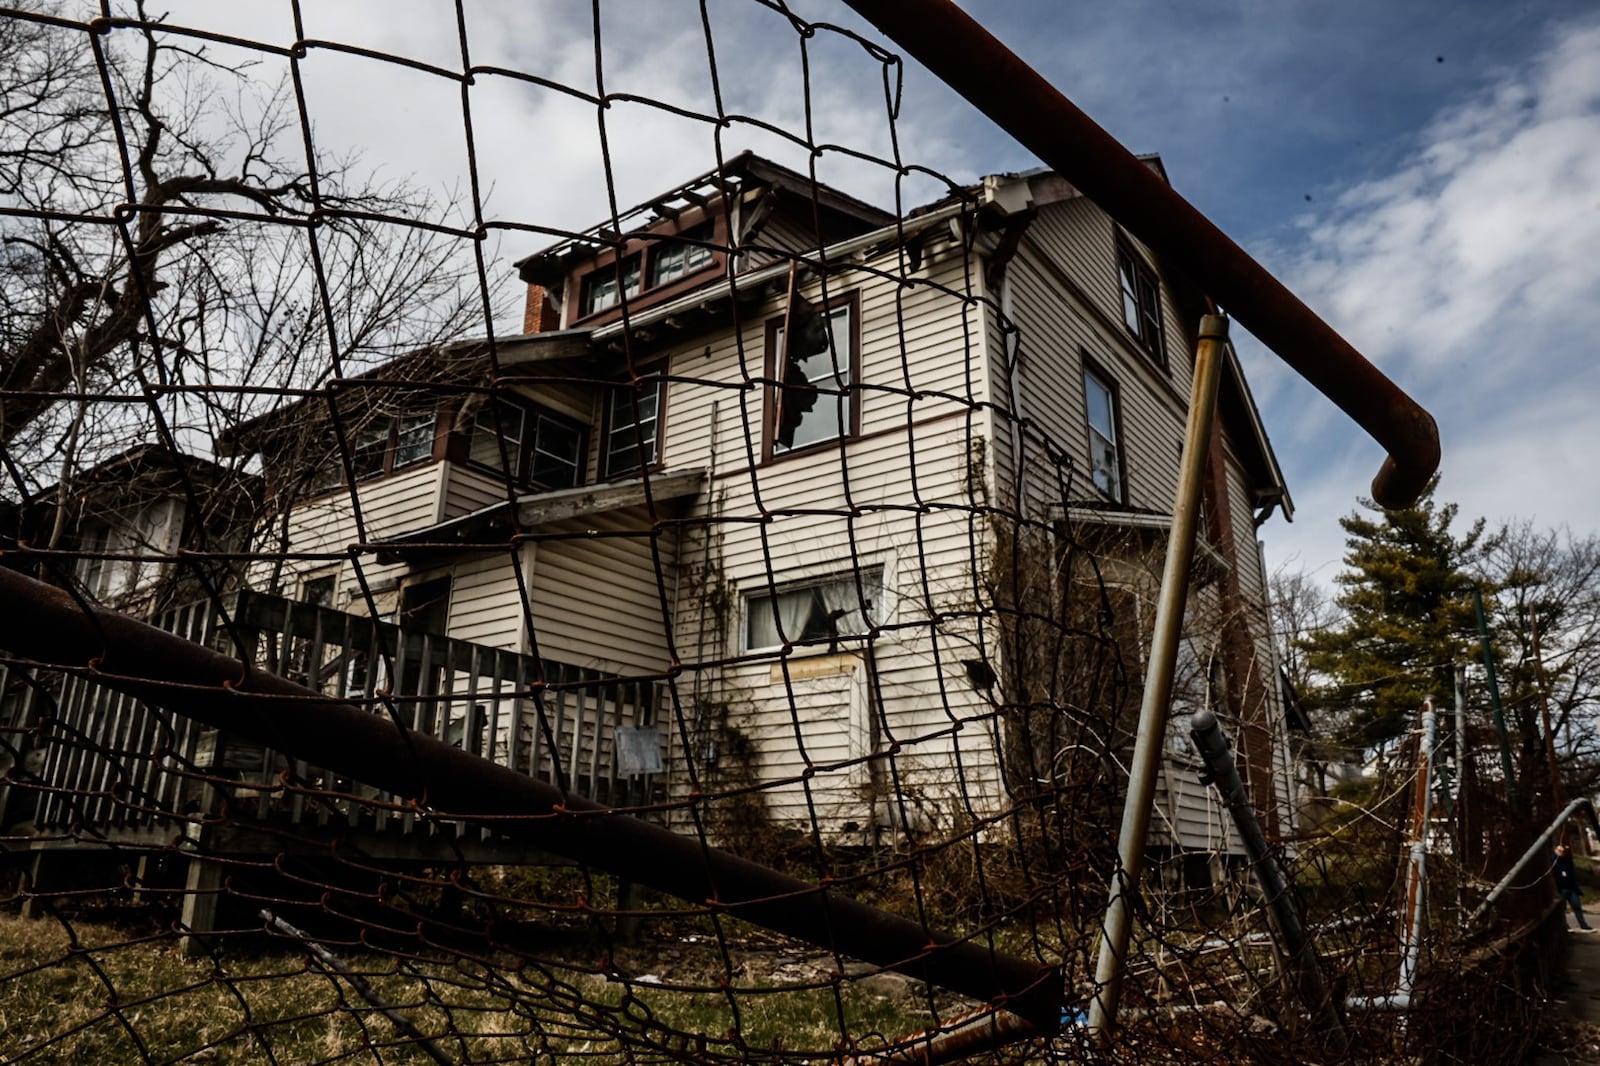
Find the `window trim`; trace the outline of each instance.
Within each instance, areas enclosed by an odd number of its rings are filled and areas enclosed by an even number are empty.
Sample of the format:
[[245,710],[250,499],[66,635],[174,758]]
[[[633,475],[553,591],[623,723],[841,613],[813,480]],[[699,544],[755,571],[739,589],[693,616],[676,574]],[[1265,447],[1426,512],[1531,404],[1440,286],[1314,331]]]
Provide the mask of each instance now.
[[841,649],[862,647],[872,638],[871,631],[886,624],[885,602],[888,598],[888,566],[882,561],[816,575],[790,578],[782,581],[760,578],[739,590],[738,654],[763,655],[784,651],[784,643],[754,646],[749,642],[753,603],[762,600],[773,600],[786,594],[824,586],[834,585],[847,587],[854,603],[859,607],[857,574],[860,578],[859,591],[865,593],[877,592],[877,597],[867,596],[869,615],[862,611],[868,631],[838,635],[829,639],[815,638],[800,640],[798,634],[787,635],[792,655],[837,654]]
[[[402,406],[389,411],[371,411],[365,421],[350,432],[349,470],[336,443],[330,440],[328,461],[311,474],[303,499],[312,499],[339,492],[348,492],[350,487],[390,476],[401,471],[428,464],[443,458],[441,428],[448,429],[449,419],[436,402],[432,408],[410,408]],[[398,461],[400,427],[405,418],[427,416],[432,430],[429,447],[424,453],[403,462]],[[358,444],[363,435],[372,432],[374,439],[381,420],[383,427],[382,461],[375,469],[365,470],[361,468]],[[324,470],[337,479],[331,483],[318,475]],[[346,479],[348,473],[354,473],[354,480]]]
[[[587,461],[590,443],[590,427],[578,420],[571,418],[538,403],[515,395],[490,396],[474,414],[467,428],[466,463],[474,469],[502,477],[507,473],[498,466],[498,444],[495,464],[472,458],[473,443],[481,419],[490,414],[493,405],[497,403],[516,408],[522,417],[522,431],[517,440],[515,456],[507,456],[517,465],[511,481],[517,486],[542,491],[581,486],[587,483]],[[553,486],[534,480],[531,476],[533,456],[538,444],[538,421],[540,417],[577,433],[578,439],[575,479],[572,485]]]
[[[861,344],[862,333],[860,290],[833,294],[816,308],[826,317],[847,306],[850,312],[848,367],[850,378],[842,390],[849,405],[848,426],[842,426],[839,435],[797,447],[792,447],[780,453],[776,451],[781,373],[777,338],[788,317],[787,311],[768,319],[764,329],[764,366],[766,382],[763,392],[761,463],[765,464],[778,462],[832,448],[861,436],[862,363]],[[838,338],[834,336],[833,341],[837,348]]]
[[[658,297],[693,287],[704,274],[724,269],[727,253],[726,223],[719,203],[713,203],[625,238],[620,245],[603,248],[587,266],[568,275],[566,291],[571,297],[571,316],[567,323],[569,328],[582,323],[588,328],[620,315],[620,299],[594,311],[586,309],[586,297],[594,283],[592,279],[603,272],[615,277],[616,264],[636,257],[640,263],[639,286],[627,296],[630,301],[655,302]],[[653,261],[658,251],[691,247],[678,239],[709,226],[709,236],[690,238],[708,244],[709,260],[665,281],[655,279]]]
[[[1138,253],[1124,235],[1118,232],[1116,242],[1116,261],[1117,283],[1123,328],[1139,348],[1164,370],[1168,369],[1164,319],[1159,275],[1142,255]],[[1124,281],[1131,278],[1134,290],[1131,295],[1138,315],[1138,327],[1128,321],[1127,301],[1130,295]],[[1153,303],[1153,336],[1146,336],[1145,317],[1151,310],[1144,307],[1143,301],[1147,296]]]
[[[1084,411],[1084,428],[1088,449],[1085,466],[1086,480],[1102,498],[1121,504],[1126,503],[1129,497],[1126,464],[1126,449],[1119,381],[1087,353],[1081,352]],[[1088,385],[1091,380],[1108,393],[1113,435],[1112,445],[1116,459],[1116,492],[1108,492],[1095,481],[1094,449],[1096,435],[1102,435],[1093,425],[1089,405]]]
[[[665,423],[667,402],[667,379],[664,367],[640,375],[636,381],[620,381],[611,383],[602,391],[602,428],[598,443],[596,462],[598,473],[597,480],[603,482],[640,476],[660,469],[662,465],[663,429]],[[616,427],[614,423],[613,398],[623,389],[641,390],[653,384],[657,392],[654,436],[648,460],[643,466],[633,466],[621,471],[613,471],[611,463],[612,451],[610,442]]]

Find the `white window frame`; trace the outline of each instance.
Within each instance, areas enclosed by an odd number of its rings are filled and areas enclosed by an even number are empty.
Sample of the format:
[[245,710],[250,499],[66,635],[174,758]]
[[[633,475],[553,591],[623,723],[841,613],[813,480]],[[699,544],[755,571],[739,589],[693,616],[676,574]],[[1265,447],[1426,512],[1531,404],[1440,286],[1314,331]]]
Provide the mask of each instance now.
[[[764,581],[757,581],[741,591],[740,625],[738,638],[741,652],[748,653],[779,651],[784,647],[782,640],[786,638],[796,654],[824,654],[865,645],[869,628],[885,625],[890,614],[886,608],[889,569],[883,562],[864,563],[854,570],[781,581],[770,585]],[[772,602],[775,597],[822,589],[833,589],[839,603],[861,618],[864,623],[859,631],[841,632],[834,640],[825,635],[803,636],[804,629],[780,634],[776,643],[753,643],[751,628],[759,604]],[[782,620],[774,619],[772,628],[776,634]],[[867,601],[866,610],[862,610],[862,598]]]

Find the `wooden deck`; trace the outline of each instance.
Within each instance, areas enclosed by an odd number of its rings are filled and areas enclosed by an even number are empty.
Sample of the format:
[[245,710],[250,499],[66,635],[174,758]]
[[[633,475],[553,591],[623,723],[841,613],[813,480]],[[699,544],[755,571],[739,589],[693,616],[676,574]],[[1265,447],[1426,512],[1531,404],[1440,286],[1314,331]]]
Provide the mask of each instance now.
[[[152,842],[203,833],[247,850],[272,836],[358,835],[389,856],[426,858],[444,844],[496,850],[483,833],[408,806],[404,800],[225,734],[78,677],[0,668],[0,750],[22,765],[16,775],[33,787],[0,788],[0,824],[12,837],[33,835],[41,846]],[[601,803],[627,807],[657,800],[666,745],[656,722],[656,685],[385,623],[323,607],[246,591],[171,612],[157,621],[162,627],[340,699],[367,706],[412,728]]]

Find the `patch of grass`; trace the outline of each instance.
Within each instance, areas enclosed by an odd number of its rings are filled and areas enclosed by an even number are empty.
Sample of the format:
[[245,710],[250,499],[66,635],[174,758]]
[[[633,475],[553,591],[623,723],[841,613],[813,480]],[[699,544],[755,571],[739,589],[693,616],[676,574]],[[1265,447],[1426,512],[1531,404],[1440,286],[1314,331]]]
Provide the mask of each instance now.
[[[328,971],[304,951],[272,941],[231,941],[214,958],[186,959],[173,933],[132,934],[112,925],[0,916],[0,1060],[31,1063],[204,1062],[334,1062],[431,1063],[415,1037],[365,1000],[349,977]],[[627,980],[548,960],[341,954],[342,960],[451,1062],[558,1061],[622,1062],[659,1056],[831,1058],[846,1037],[872,1048],[928,1025],[931,1017],[904,985],[846,981],[835,990],[824,970],[811,969],[770,981],[761,966],[722,989],[703,966]]]

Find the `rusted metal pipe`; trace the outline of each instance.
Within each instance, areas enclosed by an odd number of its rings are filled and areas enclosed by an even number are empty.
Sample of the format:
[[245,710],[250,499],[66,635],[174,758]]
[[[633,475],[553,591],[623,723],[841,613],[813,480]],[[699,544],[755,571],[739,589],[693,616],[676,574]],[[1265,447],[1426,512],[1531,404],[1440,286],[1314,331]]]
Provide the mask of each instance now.
[[1251,867],[1273,919],[1282,957],[1289,961],[1304,1007],[1336,1051],[1344,1051],[1349,1043],[1333,997],[1324,978],[1314,944],[1302,925],[1286,876],[1271,851],[1235,761],[1232,747],[1212,710],[1202,710],[1193,716],[1191,733],[1211,783],[1224,801],[1249,857]]
[[1432,417],[1182,196],[951,0],[845,0],[856,11],[1170,263],[1188,273],[1225,310],[1378,441],[1390,454],[1371,486],[1374,500],[1387,507],[1404,507],[1418,498],[1439,465],[1438,431]]
[[1551,846],[1551,842],[1560,828],[1581,809],[1587,811],[1591,825],[1600,834],[1600,819],[1591,800],[1584,796],[1570,802],[1539,837],[1530,846],[1524,854],[1494,887],[1478,907],[1468,917],[1465,924],[1470,926],[1483,916],[1524,870]]
[[1060,969],[1016,958],[842,896],[828,887],[799,880],[575,795],[396,724],[383,716],[258,670],[238,660],[108,610],[84,606],[63,590],[0,567],[0,648],[40,664],[81,673],[102,685],[411,800],[438,817],[465,821],[726,914],[1004,1008],[1048,1035],[1057,1029],[1062,991]]
[[1136,738],[1118,842],[1120,863],[1110,878],[1108,900],[1096,966],[1096,986],[1087,1024],[1099,1044],[1108,1044],[1115,1027],[1131,927],[1131,897],[1136,894],[1143,866],[1153,799],[1165,741],[1176,658],[1187,599],[1211,429],[1228,335],[1228,319],[1220,314],[1202,317],[1197,343],[1182,460],[1155,619]]

